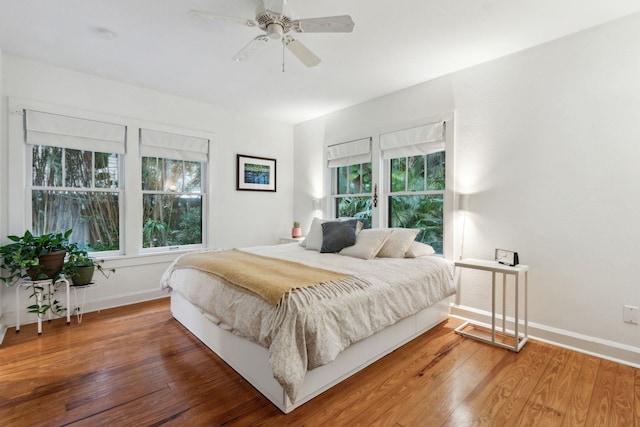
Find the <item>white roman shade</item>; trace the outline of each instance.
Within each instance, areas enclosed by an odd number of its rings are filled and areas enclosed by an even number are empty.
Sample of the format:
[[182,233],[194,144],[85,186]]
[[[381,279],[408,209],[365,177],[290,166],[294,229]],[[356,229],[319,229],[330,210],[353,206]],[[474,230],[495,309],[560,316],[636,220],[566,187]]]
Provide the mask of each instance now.
[[204,162],[208,162],[209,144],[209,139],[181,135],[146,129],[140,129],[140,146],[141,155],[147,157],[159,157],[177,160]]
[[125,154],[126,126],[122,125],[61,115],[30,110],[25,110],[25,143],[33,145],[39,145],[52,146],[73,149],[99,152]]
[[333,145],[327,147],[327,151],[328,167],[332,167],[332,168],[344,166],[371,162],[371,137]]
[[382,152],[383,159],[387,160],[395,158],[429,154],[445,150],[445,126],[444,122],[435,123],[380,135],[380,148]]

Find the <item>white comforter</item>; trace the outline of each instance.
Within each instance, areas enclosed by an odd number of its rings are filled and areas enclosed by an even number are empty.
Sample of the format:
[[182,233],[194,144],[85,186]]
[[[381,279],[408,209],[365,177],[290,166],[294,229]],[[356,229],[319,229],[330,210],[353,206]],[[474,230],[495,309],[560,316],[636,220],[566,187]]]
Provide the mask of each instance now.
[[366,260],[335,254],[322,254],[293,244],[242,248],[245,251],[355,275],[371,283],[371,287],[345,295],[319,297],[302,292],[295,292],[288,297],[284,307],[277,309],[258,296],[228,286],[212,276],[195,270],[168,268],[162,279],[162,288],[170,288],[207,312],[214,321],[230,331],[254,341],[268,348],[274,377],[284,388],[291,401],[295,402],[298,389],[307,371],[331,362],[343,350],[351,344],[362,339],[455,293],[451,262],[436,256],[400,259],[380,258]]

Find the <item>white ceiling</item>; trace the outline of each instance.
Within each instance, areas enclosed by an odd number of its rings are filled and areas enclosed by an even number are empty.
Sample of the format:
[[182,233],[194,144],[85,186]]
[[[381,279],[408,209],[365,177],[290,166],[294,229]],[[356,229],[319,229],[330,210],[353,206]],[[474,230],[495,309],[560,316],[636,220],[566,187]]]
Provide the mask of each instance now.
[[[0,0],[0,48],[4,52],[212,104],[264,118],[292,124],[307,120],[456,71],[640,11],[640,0],[628,0],[288,0],[295,19],[349,14],[355,22],[354,32],[343,34],[292,34],[323,60],[316,68],[305,68],[288,50],[285,55],[285,73],[282,72],[282,45],[273,40],[248,61],[238,63],[230,59],[261,30],[227,22],[209,21],[188,16],[187,12],[193,9],[253,19],[259,0]],[[115,34],[114,38],[105,37],[99,29],[107,29]]]

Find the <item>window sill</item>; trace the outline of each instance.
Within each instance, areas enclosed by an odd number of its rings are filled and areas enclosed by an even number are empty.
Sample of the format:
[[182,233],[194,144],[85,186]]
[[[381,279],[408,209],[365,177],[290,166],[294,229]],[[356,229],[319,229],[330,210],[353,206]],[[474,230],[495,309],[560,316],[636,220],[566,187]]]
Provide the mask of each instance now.
[[[173,262],[179,255],[194,251],[194,249],[189,250],[179,250],[156,253],[147,253],[132,255],[119,255],[110,257],[100,258],[98,255],[96,258],[104,261],[103,267],[108,268],[137,267],[136,266],[167,263]],[[196,249],[199,250],[206,250],[206,248]]]

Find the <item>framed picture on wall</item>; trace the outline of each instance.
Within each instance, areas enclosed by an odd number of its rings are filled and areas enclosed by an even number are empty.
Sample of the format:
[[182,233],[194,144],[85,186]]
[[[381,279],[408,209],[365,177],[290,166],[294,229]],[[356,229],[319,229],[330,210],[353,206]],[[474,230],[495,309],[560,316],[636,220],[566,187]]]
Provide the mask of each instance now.
[[249,156],[237,154],[237,190],[256,191],[267,191],[276,192],[276,159]]

